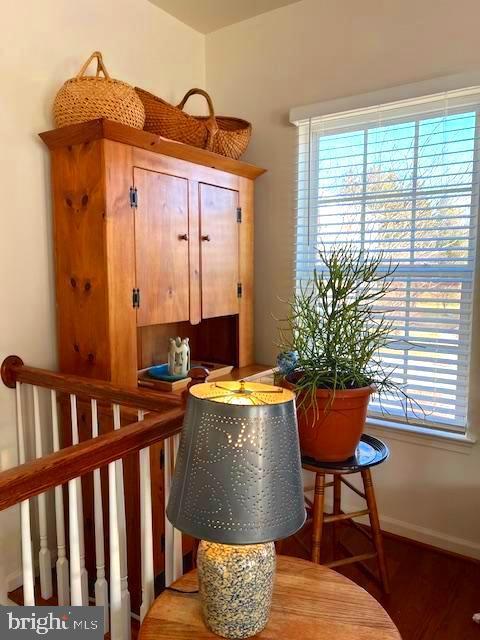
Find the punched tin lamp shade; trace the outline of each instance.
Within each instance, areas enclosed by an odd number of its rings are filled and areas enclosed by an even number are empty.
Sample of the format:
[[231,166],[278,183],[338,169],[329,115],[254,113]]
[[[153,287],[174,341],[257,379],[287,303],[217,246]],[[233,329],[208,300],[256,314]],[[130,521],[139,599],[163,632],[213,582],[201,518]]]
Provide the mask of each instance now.
[[302,526],[305,520],[303,488],[294,396],[289,390],[262,384],[241,381],[198,384],[191,388],[181,438],[167,511],[168,518],[177,529],[203,540],[236,545],[269,542],[290,536]]

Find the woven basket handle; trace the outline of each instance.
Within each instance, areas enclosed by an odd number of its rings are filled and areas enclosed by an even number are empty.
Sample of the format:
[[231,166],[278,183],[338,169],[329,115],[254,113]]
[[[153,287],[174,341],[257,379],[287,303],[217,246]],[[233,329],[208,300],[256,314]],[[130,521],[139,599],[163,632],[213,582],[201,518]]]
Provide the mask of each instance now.
[[97,64],[96,77],[99,77],[100,71],[102,71],[106,79],[110,79],[110,75],[108,73],[104,64],[101,52],[95,50],[91,55],[82,67],[76,77],[76,79],[80,79],[84,74],[86,70],[94,58],[98,59],[97,60]]
[[212,100],[207,92],[199,88],[193,88],[188,91],[182,100],[176,107],[182,111],[188,99],[193,95],[197,94],[203,96],[206,100],[209,111],[209,117],[205,123],[208,133],[206,148],[208,150],[212,150],[214,140],[219,128],[216,119]]

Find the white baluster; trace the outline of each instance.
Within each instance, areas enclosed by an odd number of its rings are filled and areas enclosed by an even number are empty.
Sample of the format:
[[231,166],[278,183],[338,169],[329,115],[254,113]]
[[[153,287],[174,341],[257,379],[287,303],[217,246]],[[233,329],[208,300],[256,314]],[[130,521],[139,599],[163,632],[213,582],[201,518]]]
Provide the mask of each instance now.
[[110,560],[110,611],[111,617],[110,622],[111,636],[112,640],[125,640],[124,630],[124,616],[122,612],[121,564],[120,539],[118,526],[117,499],[117,484],[116,461],[108,464],[109,494],[109,538]]
[[[179,577],[183,574],[183,570],[182,536],[181,532],[175,529],[168,519],[165,513],[165,585],[168,586]],[[167,505],[170,493],[173,472],[179,441],[179,435],[164,440],[164,484],[165,506]]]
[[80,488],[76,478],[68,481],[69,507],[69,530],[70,552],[70,576],[71,604],[74,606],[81,606],[88,603],[88,601],[84,601],[83,597],[82,580],[82,573],[80,547],[80,531],[82,524],[79,520],[79,510],[78,505]]
[[173,526],[168,519],[166,515],[166,507],[168,503],[170,493],[172,476],[171,459],[171,441],[169,437],[163,441],[164,453],[164,489],[165,511],[164,517],[165,521],[164,530],[165,528],[165,544],[164,555],[165,577],[165,586],[167,587],[171,585],[173,581],[173,530]]
[[[131,625],[130,614],[131,610],[130,599],[130,594],[128,590],[127,544],[124,492],[123,462],[121,459],[115,461],[116,477],[117,520],[119,539],[121,594],[121,605],[123,617],[123,622],[124,634],[122,637],[126,640],[130,640],[131,634]],[[115,431],[120,429],[121,421],[120,406],[117,404],[113,404],[113,422]]]
[[[176,580],[183,575],[183,561],[182,538],[182,534],[180,530],[173,528],[173,580]],[[178,434],[172,437],[173,443],[173,466],[172,475],[175,465],[180,441],[180,435]]]
[[[141,541],[142,585],[142,595],[140,613],[140,620],[143,620],[154,599],[154,580],[153,547],[152,508],[151,487],[150,451],[147,446],[139,452],[140,493],[141,523]],[[138,413],[138,421],[144,420],[144,411],[139,410]]]
[[[35,606],[33,560],[31,534],[30,517],[29,500],[24,500],[20,505],[21,533],[22,559],[23,587],[24,606]],[[16,382],[16,402],[17,424],[18,454],[19,464],[24,464],[26,460],[25,451],[25,439],[23,417],[22,402],[21,383]]]
[[[55,506],[56,524],[57,546],[57,553],[56,570],[57,580],[58,602],[59,606],[68,606],[70,603],[69,578],[69,564],[66,555],[65,529],[64,520],[63,486],[55,486]],[[57,403],[56,392],[52,388],[51,393],[51,411],[52,417],[53,449],[55,452],[60,450],[60,446]]]
[[[104,607],[104,633],[109,632],[108,599],[108,585],[105,576],[104,528],[101,482],[101,474],[100,469],[95,469],[93,473],[94,487],[94,508],[95,530],[96,570],[95,593],[95,605]],[[92,428],[92,438],[98,437],[98,412],[96,400],[92,399],[91,404]]]
[[[83,505],[81,477],[69,481],[69,516],[70,528],[73,518],[75,531],[73,532],[75,543],[78,544],[78,560],[79,566],[73,567],[72,554],[72,545],[70,545],[71,560],[70,564],[71,576],[71,580],[74,573],[76,578],[80,577],[81,589],[81,602],[74,602],[73,595],[73,584],[71,585],[72,593],[72,605],[76,605],[81,604],[88,605],[89,598],[88,589],[88,575],[85,566],[85,553],[83,519]],[[70,393],[71,420],[72,434],[72,444],[75,445],[79,443],[79,436],[76,396]],[[76,487],[75,492],[71,488],[71,483],[75,483]],[[72,531],[70,531],[70,539],[72,542]],[[75,598],[78,599],[78,593]],[[74,553],[77,554],[76,548]],[[77,557],[75,562],[77,565]],[[75,509],[74,513],[71,512]]]
[[[46,494],[44,492],[37,497],[38,502],[39,524],[40,539],[39,562],[41,595],[44,600],[50,599],[53,596],[51,554],[48,545],[47,512],[46,501]],[[38,388],[39,387],[33,386],[33,398],[34,420],[36,459],[42,458],[42,435],[40,414]]]

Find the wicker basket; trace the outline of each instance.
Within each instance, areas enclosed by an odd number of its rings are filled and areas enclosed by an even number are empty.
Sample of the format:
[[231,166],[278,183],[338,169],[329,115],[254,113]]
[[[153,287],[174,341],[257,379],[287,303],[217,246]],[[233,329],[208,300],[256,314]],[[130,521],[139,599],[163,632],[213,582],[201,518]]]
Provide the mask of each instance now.
[[[56,96],[53,107],[54,118],[57,128],[98,118],[105,118],[137,128],[142,130],[145,119],[145,113],[143,105],[133,87],[124,82],[110,78],[106,69],[100,52],[94,52],[85,63],[76,77],[66,81]],[[97,67],[96,76],[84,76],[86,69],[95,57],[97,61]],[[103,72],[104,77],[100,77],[100,71]]]
[[[190,89],[177,107],[144,90],[136,87],[136,91],[144,106],[146,116],[144,129],[167,138],[212,151],[231,158],[237,159],[243,154],[247,147],[251,136],[251,124],[242,119],[215,115],[212,101],[208,93],[198,88]],[[196,94],[202,95],[206,99],[209,110],[209,116],[193,116],[183,112],[183,108],[189,97]]]

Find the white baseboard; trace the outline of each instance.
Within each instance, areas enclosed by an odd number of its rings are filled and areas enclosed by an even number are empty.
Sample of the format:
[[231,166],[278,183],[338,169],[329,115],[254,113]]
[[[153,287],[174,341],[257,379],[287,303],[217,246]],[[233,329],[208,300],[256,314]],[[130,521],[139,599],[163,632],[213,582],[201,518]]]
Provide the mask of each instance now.
[[15,590],[22,586],[23,582],[23,574],[21,570],[16,570],[8,575],[6,579],[7,593]]
[[446,534],[441,532],[402,521],[386,516],[380,515],[381,528],[385,531],[426,544],[430,545],[437,548],[472,558],[480,560],[480,544],[475,542]]
[[[7,589],[7,593],[8,593],[17,589],[23,585],[23,574],[21,567],[7,575],[6,580]],[[52,548],[51,553],[51,561],[52,571],[55,567],[57,556],[57,550]],[[38,577],[39,573],[38,558],[35,554],[34,565],[35,576]]]
[[[383,531],[394,534],[435,547],[439,549],[459,554],[467,557],[480,560],[480,544],[476,542],[446,534],[442,532],[403,521],[379,513],[380,524]],[[354,511],[359,509],[359,503],[341,504],[344,511],[349,512]],[[333,505],[330,500],[325,500],[325,510],[331,512]],[[368,516],[366,516],[355,520],[363,524],[369,524]]]

